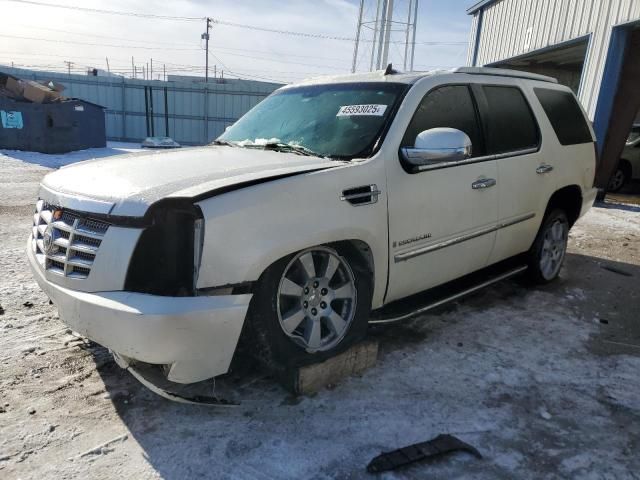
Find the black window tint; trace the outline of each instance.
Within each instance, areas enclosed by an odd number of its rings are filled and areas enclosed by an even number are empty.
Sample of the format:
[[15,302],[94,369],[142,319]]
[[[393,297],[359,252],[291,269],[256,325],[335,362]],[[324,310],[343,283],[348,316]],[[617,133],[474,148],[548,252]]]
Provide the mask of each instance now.
[[482,138],[478,124],[474,104],[468,86],[452,85],[437,88],[426,95],[420,104],[406,132],[402,142],[402,146],[413,147],[418,133],[429,129],[441,127],[454,128],[462,131],[468,135],[472,143],[473,156],[478,156],[483,154]]
[[482,86],[487,103],[486,120],[487,144],[487,150],[489,154],[496,154],[525,149],[537,146],[539,141],[536,121],[522,92],[517,87],[489,86]]
[[534,91],[544,110],[556,134],[559,141],[562,145],[569,145],[594,142],[584,116],[574,96],[569,92],[540,88],[535,88]]

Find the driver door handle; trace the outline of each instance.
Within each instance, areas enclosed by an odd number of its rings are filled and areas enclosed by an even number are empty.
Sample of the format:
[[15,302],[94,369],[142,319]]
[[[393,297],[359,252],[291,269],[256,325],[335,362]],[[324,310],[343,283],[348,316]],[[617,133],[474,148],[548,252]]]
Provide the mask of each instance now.
[[489,188],[496,185],[496,180],[491,178],[487,178],[485,179],[481,179],[476,181],[472,183],[472,189],[476,190],[479,189],[484,189]]
[[554,167],[552,165],[546,164],[542,164],[536,169],[536,173],[540,174],[544,174],[552,171]]

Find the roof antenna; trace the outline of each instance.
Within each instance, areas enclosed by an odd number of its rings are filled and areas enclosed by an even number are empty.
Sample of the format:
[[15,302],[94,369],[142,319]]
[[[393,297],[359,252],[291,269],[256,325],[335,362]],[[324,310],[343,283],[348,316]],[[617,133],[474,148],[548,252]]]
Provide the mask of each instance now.
[[391,63],[389,63],[386,68],[383,75],[385,76],[387,75],[399,73],[395,70],[394,70]]

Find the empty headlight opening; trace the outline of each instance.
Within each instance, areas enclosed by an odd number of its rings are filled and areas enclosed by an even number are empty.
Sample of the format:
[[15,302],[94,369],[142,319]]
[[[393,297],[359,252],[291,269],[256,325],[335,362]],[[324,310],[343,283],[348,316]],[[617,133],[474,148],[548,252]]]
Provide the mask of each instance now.
[[153,204],[145,216],[149,223],[140,237],[130,263],[124,290],[164,296],[190,296],[195,294],[204,233],[204,220],[199,208],[186,200],[170,199]]

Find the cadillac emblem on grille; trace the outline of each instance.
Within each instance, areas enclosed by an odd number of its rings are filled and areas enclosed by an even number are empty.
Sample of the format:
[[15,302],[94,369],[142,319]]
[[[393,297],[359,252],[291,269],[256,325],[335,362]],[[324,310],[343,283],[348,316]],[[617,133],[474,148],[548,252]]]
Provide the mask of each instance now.
[[45,230],[43,236],[43,241],[44,253],[48,255],[54,254],[58,247],[55,244],[56,239],[60,236],[57,230],[50,223]]
[[[44,253],[48,255],[52,255],[58,251],[58,247],[55,243],[57,239],[61,237],[59,230],[55,228],[53,224],[49,224],[45,230],[43,234],[43,241]],[[61,219],[63,212],[61,209],[55,209],[52,213],[52,220],[57,221]]]

